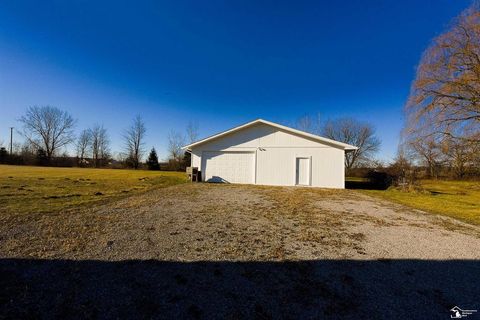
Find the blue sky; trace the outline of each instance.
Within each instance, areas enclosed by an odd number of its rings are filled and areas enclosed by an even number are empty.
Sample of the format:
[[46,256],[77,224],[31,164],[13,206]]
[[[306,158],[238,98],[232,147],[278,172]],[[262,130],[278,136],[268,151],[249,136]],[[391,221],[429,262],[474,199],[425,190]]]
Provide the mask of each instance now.
[[121,134],[136,114],[142,114],[147,124],[147,148],[155,146],[162,157],[166,156],[166,141],[169,130],[183,131],[190,120],[198,121],[202,137],[257,118],[287,124],[304,115],[320,113],[323,119],[350,116],[373,123],[383,143],[379,158],[389,161],[396,152],[399,132],[402,126],[402,111],[419,58],[432,39],[446,28],[454,17],[469,5],[471,1],[455,0],[390,1],[91,1],[37,1],[5,0],[0,3],[0,141],[8,141],[8,126],[19,127],[17,120],[30,105],[53,105],[69,111],[78,120],[77,131],[100,122],[108,128],[115,152],[121,150]]

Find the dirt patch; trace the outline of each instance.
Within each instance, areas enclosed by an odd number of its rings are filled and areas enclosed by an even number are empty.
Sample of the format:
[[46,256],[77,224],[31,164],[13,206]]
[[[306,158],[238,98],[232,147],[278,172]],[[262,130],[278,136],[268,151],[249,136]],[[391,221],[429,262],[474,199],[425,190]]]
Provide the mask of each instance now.
[[[20,257],[122,260],[127,259],[159,259],[188,261],[207,260],[234,260],[238,261],[265,260],[271,261],[291,260],[351,258],[355,259],[378,258],[416,258],[423,259],[478,258],[480,243],[478,228],[460,223],[450,219],[427,214],[377,200],[348,190],[326,190],[303,188],[262,187],[230,185],[191,184],[187,186],[176,186],[129,197],[111,204],[57,213],[2,216],[0,231],[3,239],[0,243],[0,251],[3,257]],[[112,240],[114,245],[104,245]]]
[[327,199],[318,201],[317,206],[323,209],[343,214],[346,223],[350,221],[350,230],[361,233],[365,235],[364,246],[366,250],[366,257],[373,258],[386,258],[390,259],[399,258],[434,259],[480,259],[480,254],[477,249],[480,245],[480,228],[475,226],[466,224],[456,220],[441,216],[426,213],[421,211],[358,194],[356,199],[349,198],[339,199]]

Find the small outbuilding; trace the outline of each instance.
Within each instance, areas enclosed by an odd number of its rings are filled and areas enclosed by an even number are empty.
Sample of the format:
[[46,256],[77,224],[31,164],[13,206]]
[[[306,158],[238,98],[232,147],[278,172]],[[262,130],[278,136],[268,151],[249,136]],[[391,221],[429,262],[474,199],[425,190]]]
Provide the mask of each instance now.
[[356,150],[357,147],[322,137],[264,120],[258,119],[182,147],[191,153],[191,166],[199,169],[202,181],[266,185],[289,186],[307,186],[331,188],[344,188],[345,184],[345,152]]

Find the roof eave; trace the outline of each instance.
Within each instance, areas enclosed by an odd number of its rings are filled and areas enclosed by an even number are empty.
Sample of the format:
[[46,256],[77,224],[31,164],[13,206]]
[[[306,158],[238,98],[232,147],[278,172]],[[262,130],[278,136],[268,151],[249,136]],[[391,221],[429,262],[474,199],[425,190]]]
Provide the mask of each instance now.
[[292,128],[282,125],[271,122],[261,119],[257,119],[252,121],[208,137],[198,141],[182,147],[182,150],[191,150],[192,147],[200,145],[207,142],[242,129],[253,125],[258,123],[262,123],[268,125],[295,133],[326,143],[342,148],[346,151],[353,151],[359,148],[345,143],[344,143],[330,139]]

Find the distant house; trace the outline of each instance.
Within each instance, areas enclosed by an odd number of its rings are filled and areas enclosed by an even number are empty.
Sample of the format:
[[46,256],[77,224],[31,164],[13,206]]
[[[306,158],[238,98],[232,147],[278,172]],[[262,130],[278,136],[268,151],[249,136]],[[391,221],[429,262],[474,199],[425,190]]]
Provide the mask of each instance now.
[[308,186],[332,188],[344,188],[345,183],[344,172],[344,160],[345,152],[358,149],[354,146],[308,133],[261,119],[258,119],[185,146],[182,148],[191,153],[191,167],[198,167],[201,172],[202,181],[285,186]]

